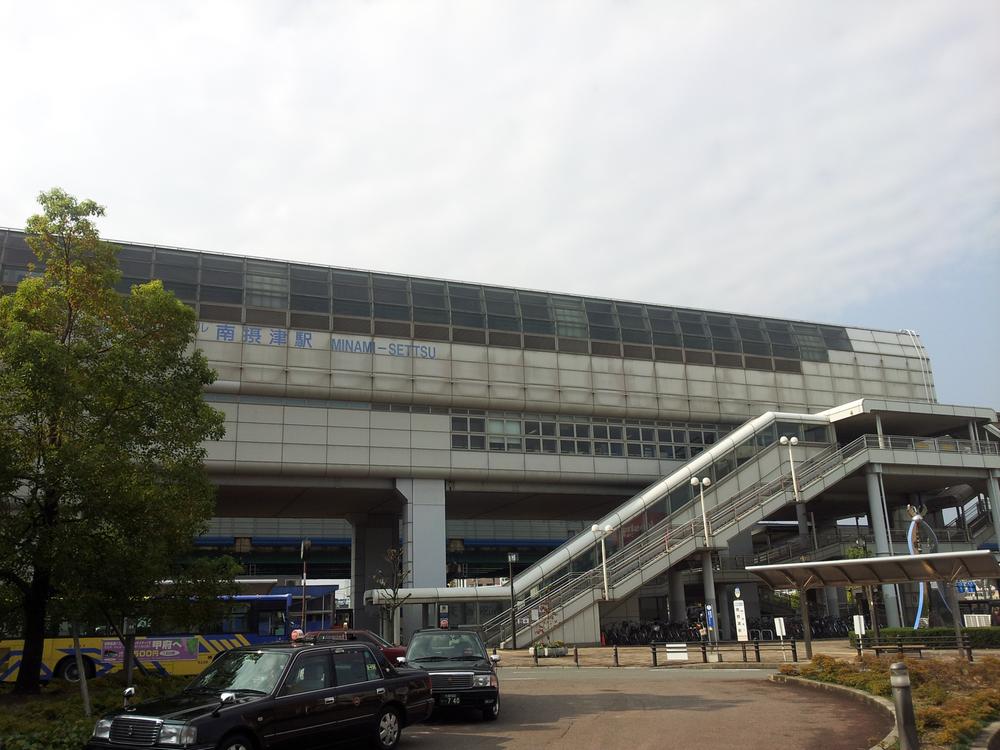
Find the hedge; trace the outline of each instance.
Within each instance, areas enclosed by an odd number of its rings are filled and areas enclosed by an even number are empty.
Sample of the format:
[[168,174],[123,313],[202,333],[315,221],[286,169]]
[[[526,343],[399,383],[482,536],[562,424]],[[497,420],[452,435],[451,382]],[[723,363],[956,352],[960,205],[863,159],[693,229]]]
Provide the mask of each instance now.
[[[93,712],[92,719],[83,716],[79,685],[60,682],[48,683],[38,696],[15,696],[11,694],[12,685],[3,685],[0,689],[0,750],[81,750],[89,739],[97,720],[105,713],[122,705],[123,673],[116,673],[105,677],[88,680]],[[144,701],[178,692],[191,681],[191,677],[162,677],[135,675],[136,700]]]
[[[915,630],[911,628],[880,628],[879,642],[894,643],[899,639],[904,643],[919,643],[931,645],[940,640],[952,644],[941,648],[954,647],[955,631],[953,627],[934,627]],[[972,648],[1000,648],[1000,627],[980,627],[978,628],[962,628],[963,634],[967,635]],[[868,630],[864,641],[868,643],[874,640],[874,630]],[[850,641],[852,648],[857,646],[857,636],[853,631],[850,635]]]

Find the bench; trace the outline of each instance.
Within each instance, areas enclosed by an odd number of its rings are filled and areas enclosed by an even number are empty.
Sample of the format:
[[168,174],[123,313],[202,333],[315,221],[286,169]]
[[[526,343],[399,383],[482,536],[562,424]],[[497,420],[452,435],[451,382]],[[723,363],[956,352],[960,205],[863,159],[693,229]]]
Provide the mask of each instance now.
[[921,644],[903,643],[905,644],[881,644],[869,646],[877,655],[884,653],[897,653],[901,655],[908,653],[916,653],[919,658],[922,658],[922,650],[928,648],[928,646]]

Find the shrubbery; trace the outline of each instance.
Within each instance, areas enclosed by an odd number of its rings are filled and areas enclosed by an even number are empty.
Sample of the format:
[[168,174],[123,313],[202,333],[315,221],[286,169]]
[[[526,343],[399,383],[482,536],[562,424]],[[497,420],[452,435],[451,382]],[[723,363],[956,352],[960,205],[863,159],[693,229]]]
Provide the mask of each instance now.
[[[1000,658],[986,657],[974,663],[956,659],[906,659],[911,681],[918,728],[924,749],[949,748],[973,738],[984,724],[1000,714]],[[849,662],[818,654],[811,663],[781,666],[782,673],[855,688],[890,699],[889,665],[899,659],[867,657],[858,662]]]
[[[83,716],[79,685],[55,681],[44,687],[40,696],[11,696],[11,685],[0,687],[0,746],[5,750],[81,750],[90,737],[96,722],[100,716],[122,704],[122,691],[125,686],[123,672],[88,681],[93,707],[93,716],[89,719]],[[135,675],[136,700],[147,700],[177,692],[190,682],[191,677],[147,677]]]

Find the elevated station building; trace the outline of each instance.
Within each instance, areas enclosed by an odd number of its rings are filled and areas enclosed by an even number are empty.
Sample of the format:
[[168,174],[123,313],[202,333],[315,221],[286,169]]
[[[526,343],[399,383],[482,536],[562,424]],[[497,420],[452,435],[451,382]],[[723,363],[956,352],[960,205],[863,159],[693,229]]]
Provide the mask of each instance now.
[[[226,437],[207,445],[207,467],[218,488],[217,516],[201,545],[239,556],[251,573],[297,576],[299,540],[310,536],[334,576],[349,565],[357,623],[371,623],[375,614],[363,601],[388,549],[403,544],[418,609],[408,613],[408,629],[431,621],[451,579],[507,576],[507,553],[519,553],[515,587],[523,638],[531,638],[533,616],[559,606],[557,625],[570,641],[587,642],[616,619],[685,619],[690,600],[712,601],[722,613],[735,585],[741,585],[752,612],[760,605],[743,563],[832,553],[861,540],[887,554],[904,542],[907,505],[925,507],[940,544],[971,548],[995,540],[999,526],[997,412],[986,407],[938,405],[930,359],[916,334],[587,297],[120,242],[121,289],[155,278],[198,313],[198,343],[219,375],[205,397],[226,414]],[[480,596],[456,597],[451,621],[487,623],[500,641],[509,603],[487,586]],[[0,230],[0,285],[9,292],[35,262],[21,231]],[[690,478],[710,478],[703,514]],[[570,607],[568,584],[590,593]],[[815,605],[832,614],[841,603],[830,597]],[[603,582],[600,562],[612,562],[614,580]],[[803,482],[789,484],[793,461]]]

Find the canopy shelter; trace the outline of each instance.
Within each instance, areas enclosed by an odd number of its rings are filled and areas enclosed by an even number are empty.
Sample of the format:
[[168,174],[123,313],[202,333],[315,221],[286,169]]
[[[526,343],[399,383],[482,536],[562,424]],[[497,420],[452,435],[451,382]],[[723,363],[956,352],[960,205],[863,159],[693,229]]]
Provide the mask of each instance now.
[[[807,658],[811,658],[811,634],[805,592],[810,588],[868,586],[904,583],[933,582],[953,583],[958,580],[1000,578],[1000,565],[992,552],[988,550],[966,551],[791,563],[746,567],[746,571],[752,573],[773,588],[794,588],[800,591],[800,605]],[[960,645],[961,628],[958,603],[954,586],[949,586],[957,639]]]
[[843,587],[931,581],[948,582],[971,579],[1000,579],[1000,566],[990,550],[977,550],[913,555],[804,562],[746,567],[747,571],[757,576],[773,588],[793,588],[801,590],[830,586]]

